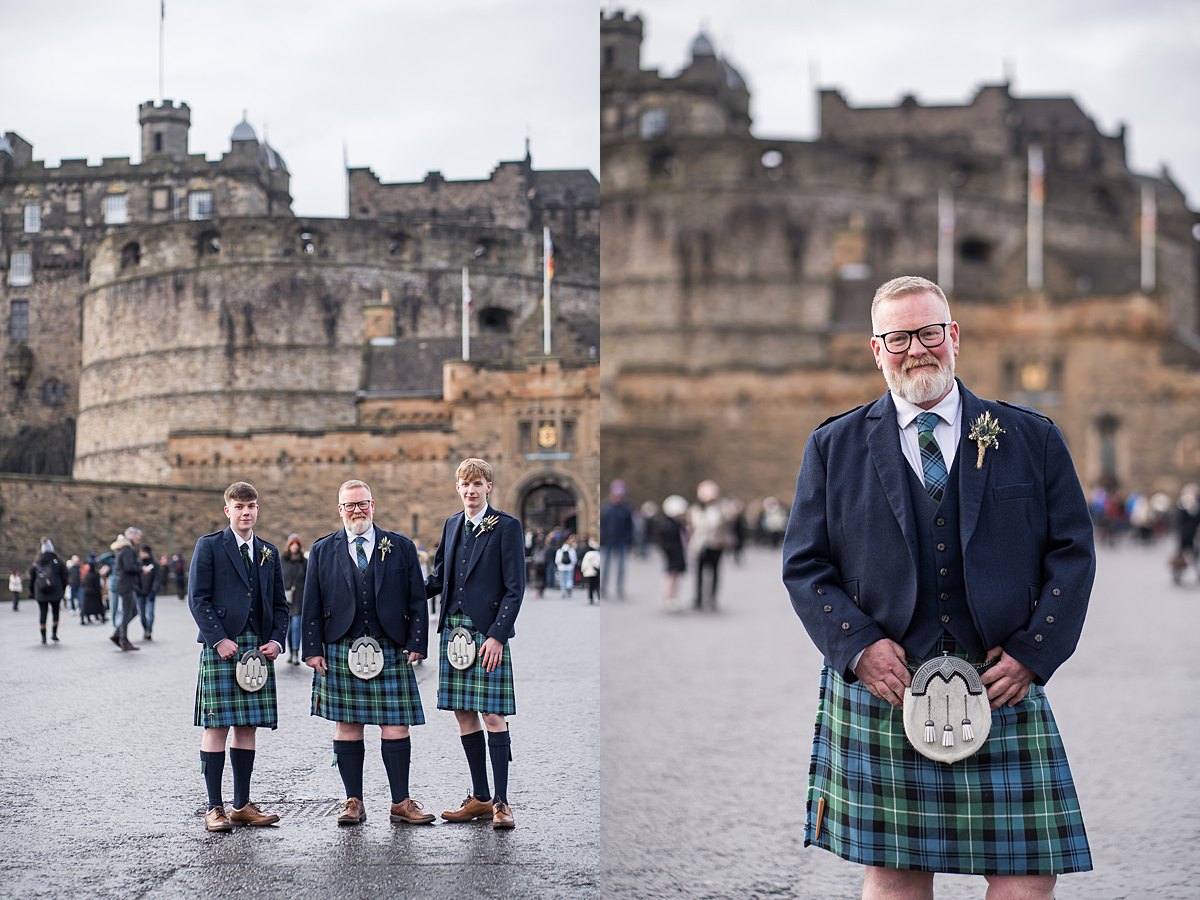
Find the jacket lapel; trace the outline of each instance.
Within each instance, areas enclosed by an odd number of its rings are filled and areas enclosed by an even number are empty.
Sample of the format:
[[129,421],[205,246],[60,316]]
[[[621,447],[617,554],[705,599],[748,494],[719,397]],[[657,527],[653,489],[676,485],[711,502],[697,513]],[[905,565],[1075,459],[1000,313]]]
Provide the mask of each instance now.
[[[384,576],[384,557],[380,548],[380,544],[386,534],[376,527],[374,529],[374,587],[377,598],[382,598],[382,592],[381,588]],[[389,552],[395,552],[395,542],[391,542],[389,537],[392,548]]]
[[445,537],[446,549],[443,557],[444,573],[444,583],[448,591],[453,587],[457,555],[457,545],[460,539],[464,514],[461,512],[449,518]]
[[[468,578],[482,552],[482,548],[491,536],[494,529],[479,534],[475,537],[472,548],[472,554],[468,564],[466,575]],[[489,517],[493,512],[490,506],[485,508],[481,522]]]
[[906,468],[908,464],[901,448],[895,408],[889,392],[874,404],[867,417],[875,422],[867,438],[868,448],[880,479],[881,484],[892,511],[902,531],[912,559],[916,564],[917,554],[915,527],[910,501]]
[[976,469],[977,445],[967,437],[972,424],[985,410],[985,404],[960,383],[959,388],[962,398],[962,413],[961,432],[959,448],[959,484],[960,540],[965,551],[977,525],[994,455],[990,453],[986,454],[981,469]]
[[336,566],[347,586],[351,599],[356,595],[354,574],[351,570],[351,562],[349,556],[347,533],[344,528],[336,532],[334,551],[337,558]]
[[231,527],[227,527],[224,531],[223,540],[228,558],[244,584],[249,588],[250,584],[245,568],[244,562],[238,549],[238,543]]

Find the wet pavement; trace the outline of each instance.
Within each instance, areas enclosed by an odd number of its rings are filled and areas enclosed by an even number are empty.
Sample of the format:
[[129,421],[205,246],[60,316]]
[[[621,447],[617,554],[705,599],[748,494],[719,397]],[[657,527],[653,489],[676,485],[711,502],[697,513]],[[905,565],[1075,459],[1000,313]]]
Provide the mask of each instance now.
[[[603,630],[604,647],[620,649],[621,664],[605,664],[602,676],[602,880],[605,897],[639,898],[789,897],[816,900],[850,900],[861,895],[862,869],[825,851],[803,847],[804,802],[821,659],[792,610],[781,581],[778,551],[751,550],[740,567],[723,560],[719,613],[664,613],[659,599],[660,559],[633,560],[626,601],[606,601]],[[1131,546],[1101,551],[1098,579],[1080,647],[1046,687],[1074,771],[1096,871],[1059,878],[1058,900],[1182,900],[1199,896],[1200,866],[1195,850],[1200,836],[1200,725],[1195,637],[1200,630],[1200,588],[1172,586],[1165,563],[1171,549],[1164,543],[1148,548]],[[979,877],[937,875],[934,886],[939,898],[982,898],[987,884]]]
[[[364,792],[369,821],[356,829],[335,826],[343,791],[332,757],[332,722],[308,716],[312,670],[277,662],[280,720],[278,731],[259,729],[252,799],[283,818],[279,826],[208,835],[203,828],[204,786],[199,770],[200,730],[192,725],[198,644],[187,605],[170,596],[159,599],[153,642],[140,641],[140,624],[129,629],[141,651],[121,654],[109,641],[110,626],[83,625],[65,609],[59,644],[39,645],[36,602],[0,606],[0,653],[5,661],[0,693],[0,790],[7,812],[0,833],[0,897],[169,897],[236,894],[248,891],[286,897],[518,897],[591,898],[599,896],[599,786],[596,724],[599,717],[599,609],[575,600],[526,598],[512,645],[519,714],[510,719],[514,747],[509,796],[518,827],[497,833],[485,822],[423,826],[393,825],[388,818],[389,791],[379,751],[379,729],[368,726]],[[412,795],[434,813],[457,807],[471,787],[453,713],[436,710],[436,662],[427,662],[417,670],[427,724],[413,729]],[[228,761],[224,776],[227,806],[233,789]]]

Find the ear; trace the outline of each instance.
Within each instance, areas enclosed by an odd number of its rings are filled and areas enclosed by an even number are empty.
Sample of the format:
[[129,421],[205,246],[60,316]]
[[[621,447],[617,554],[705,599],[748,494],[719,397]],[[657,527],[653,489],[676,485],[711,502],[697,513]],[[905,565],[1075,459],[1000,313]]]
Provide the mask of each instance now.
[[870,340],[870,344],[874,357],[877,368],[882,369],[882,355],[884,349],[880,341],[876,338],[873,335]]

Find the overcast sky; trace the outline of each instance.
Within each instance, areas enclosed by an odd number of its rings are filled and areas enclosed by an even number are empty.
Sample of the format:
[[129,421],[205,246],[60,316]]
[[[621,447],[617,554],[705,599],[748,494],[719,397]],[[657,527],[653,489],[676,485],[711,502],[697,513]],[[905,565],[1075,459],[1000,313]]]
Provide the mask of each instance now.
[[[579,0],[165,0],[165,97],[187,101],[192,111],[189,150],[215,160],[230,148],[230,134],[246,109],[249,123],[279,151],[290,169],[294,211],[302,215],[343,216],[346,208],[343,140],[351,166],[370,166],[383,181],[413,181],[436,169],[452,180],[485,178],[499,161],[522,158],[527,133],[531,136],[534,168],[586,168],[598,174],[598,16],[595,2]],[[159,96],[159,0],[0,0],[0,132],[15,131],[34,145],[34,157],[55,165],[62,158],[140,157],[137,104]]]
[[1026,0],[992,3],[935,0],[901,3],[890,0],[644,0],[638,3],[603,5],[640,13],[646,26],[642,65],[672,76],[689,62],[691,42],[703,23],[720,55],[727,56],[749,83],[755,132],[758,136],[812,138],[816,135],[813,74],[822,86],[839,88],[852,105],[892,105],[908,92],[924,103],[966,103],[982,83],[1002,83],[1008,61],[1015,96],[1072,96],[1107,135],[1126,122],[1128,156],[1135,171],[1157,174],[1165,162],[1194,209],[1200,206],[1200,2],[1193,0]]

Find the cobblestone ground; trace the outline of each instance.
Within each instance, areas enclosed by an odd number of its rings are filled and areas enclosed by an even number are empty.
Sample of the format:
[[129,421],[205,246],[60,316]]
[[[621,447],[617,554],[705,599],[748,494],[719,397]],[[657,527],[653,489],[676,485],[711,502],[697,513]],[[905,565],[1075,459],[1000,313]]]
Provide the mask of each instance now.
[[[820,658],[793,612],[780,579],[779,553],[753,549],[738,567],[725,560],[719,613],[664,613],[659,598],[660,560],[633,561],[625,601],[605,601],[603,639],[609,653],[602,677],[602,881],[606,898],[782,897],[845,900],[861,896],[861,868],[820,849],[803,847],[804,804]],[[1200,896],[1200,864],[1195,849],[1200,838],[1200,728],[1195,636],[1200,628],[1200,588],[1172,586],[1166,569],[1167,547],[1103,549],[1089,615],[1078,651],[1053,678],[1047,690],[1066,743],[1093,851],[1095,872],[1060,877],[1058,900],[1183,900]],[[938,875],[934,884],[939,898],[983,898],[983,878]]]
[[[192,725],[198,643],[187,607],[173,597],[160,598],[153,642],[139,642],[140,652],[122,654],[108,641],[109,626],[85,625],[65,612],[58,645],[38,643],[36,603],[22,602],[19,613],[0,605],[0,652],[5,663],[0,693],[0,790],[7,814],[0,832],[0,897],[135,897],[228,896],[250,891],[284,897],[599,897],[598,659],[598,609],[581,600],[539,600],[530,595],[525,602],[512,645],[519,715],[510,719],[514,756],[509,794],[518,828],[495,833],[488,823],[393,826],[387,817],[389,796],[376,727],[367,728],[365,790],[369,821],[359,829],[335,826],[343,788],[332,762],[332,723],[309,716],[311,669],[278,663],[280,728],[260,731],[252,795],[264,808],[282,815],[280,827],[208,835],[201,820],[205,796],[198,763],[200,731]],[[426,662],[417,674],[428,724],[413,729],[412,795],[435,813],[458,806],[471,787],[453,714],[436,709],[436,663]],[[129,633],[137,643],[142,629],[135,623]],[[226,764],[226,801],[233,784]]]

